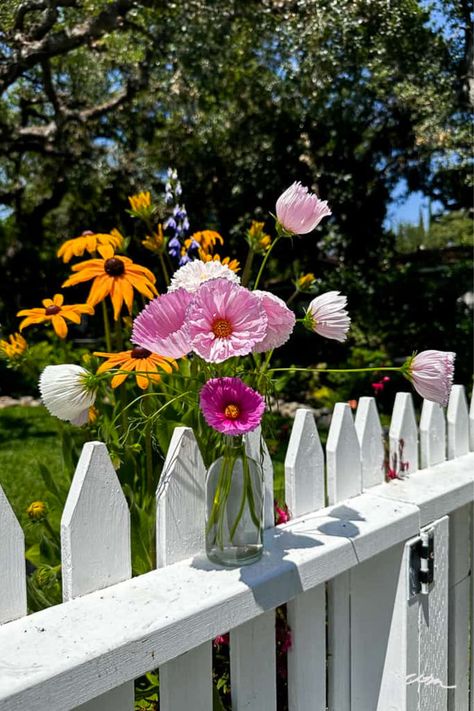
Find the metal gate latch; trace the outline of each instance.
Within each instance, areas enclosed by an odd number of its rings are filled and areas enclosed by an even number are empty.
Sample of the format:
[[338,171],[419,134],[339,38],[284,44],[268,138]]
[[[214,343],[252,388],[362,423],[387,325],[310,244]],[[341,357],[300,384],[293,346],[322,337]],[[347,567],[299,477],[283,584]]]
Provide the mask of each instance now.
[[413,542],[410,547],[409,587],[409,599],[420,593],[425,595],[430,593],[434,579],[434,529],[429,530],[420,532],[420,537]]

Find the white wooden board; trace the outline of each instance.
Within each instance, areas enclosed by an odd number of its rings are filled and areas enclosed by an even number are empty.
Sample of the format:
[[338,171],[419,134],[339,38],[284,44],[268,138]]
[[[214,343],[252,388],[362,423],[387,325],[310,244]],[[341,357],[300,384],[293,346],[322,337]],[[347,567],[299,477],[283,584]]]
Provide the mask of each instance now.
[[309,410],[297,409],[285,460],[285,499],[292,517],[296,517],[315,511],[325,505],[324,454],[313,415]]
[[276,711],[276,679],[275,656],[275,616],[273,611],[269,611],[232,630],[230,634],[231,687],[232,705],[232,711]]
[[383,433],[374,397],[362,397],[359,399],[355,421],[355,427],[360,446],[362,475],[363,488],[367,488],[383,482],[385,477],[384,461],[385,457],[384,448]]
[[420,425],[420,458],[421,468],[426,468],[435,465],[446,460],[446,422],[443,408],[438,404],[424,399],[423,404]]
[[412,397],[411,393],[404,392],[396,394],[389,434],[390,466],[401,476],[407,475],[417,471],[418,467],[418,431]]
[[0,620],[1,624],[26,615],[26,575],[24,537],[23,532],[0,485]]

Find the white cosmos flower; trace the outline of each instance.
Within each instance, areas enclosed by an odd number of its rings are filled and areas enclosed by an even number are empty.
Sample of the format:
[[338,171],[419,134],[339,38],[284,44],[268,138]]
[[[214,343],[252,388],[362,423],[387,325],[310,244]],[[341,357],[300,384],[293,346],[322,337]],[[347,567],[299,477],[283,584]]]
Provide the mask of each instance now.
[[336,291],[329,291],[313,299],[309,305],[305,318],[305,325],[312,330],[321,335],[329,339],[333,339],[341,342],[345,340],[350,326],[350,318],[345,307],[347,304],[347,297],[342,295]]
[[89,409],[95,402],[95,393],[88,390],[86,386],[85,377],[90,373],[82,367],[74,364],[63,364],[61,365],[50,365],[46,367],[40,376],[39,385],[42,401],[50,413],[62,420],[69,421],[77,426],[87,423]]
[[184,289],[190,293],[196,292],[203,283],[211,279],[224,278],[236,284],[240,284],[240,279],[230,268],[218,261],[203,262],[200,260],[193,260],[178,269],[172,278],[168,291],[173,292],[180,288]]

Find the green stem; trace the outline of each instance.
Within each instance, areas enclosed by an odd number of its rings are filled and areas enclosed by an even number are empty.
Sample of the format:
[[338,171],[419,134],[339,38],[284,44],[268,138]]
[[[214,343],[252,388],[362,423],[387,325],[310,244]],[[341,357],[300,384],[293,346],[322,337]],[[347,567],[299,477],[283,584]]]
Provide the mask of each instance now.
[[367,372],[390,371],[403,371],[403,366],[397,367],[391,367],[381,366],[379,367],[359,368],[339,369],[317,368],[301,368],[297,367],[281,368],[274,368],[270,369],[270,373],[287,371],[294,372],[317,372],[340,373],[356,373]]
[[162,253],[160,253],[159,256],[160,263],[162,271],[166,286],[169,286],[170,282],[170,280],[168,272],[164,258]]
[[266,253],[261,265],[253,288],[257,289],[259,283],[266,264],[271,253],[273,249],[280,240],[282,238],[279,236],[277,236],[270,246]]
[[299,293],[297,289],[291,294],[291,295],[287,301],[286,303],[288,307],[291,303],[292,303],[298,294]]
[[102,302],[102,309],[104,326],[104,330],[106,345],[107,352],[112,353],[112,345],[111,332],[106,303],[104,299]]
[[255,253],[252,247],[249,247],[249,249],[246,260],[242,276],[241,282],[242,286],[246,287],[250,279],[252,266]]

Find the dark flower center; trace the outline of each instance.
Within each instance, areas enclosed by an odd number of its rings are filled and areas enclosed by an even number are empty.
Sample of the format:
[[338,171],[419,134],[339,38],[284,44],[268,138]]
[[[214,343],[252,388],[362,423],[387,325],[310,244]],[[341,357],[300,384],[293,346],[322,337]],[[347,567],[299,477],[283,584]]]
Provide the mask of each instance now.
[[135,346],[132,350],[131,353],[131,357],[137,359],[144,359],[148,358],[151,354],[151,351],[139,346]]
[[212,330],[217,338],[227,338],[231,335],[233,331],[231,323],[226,319],[216,319],[212,325]]
[[55,305],[54,305],[47,307],[45,310],[45,315],[50,316],[58,314],[61,310],[59,306]]
[[105,272],[111,276],[119,276],[123,274],[125,270],[124,262],[116,257],[113,257],[106,260],[104,267]]
[[225,416],[229,419],[234,420],[238,419],[240,415],[240,409],[238,405],[234,403],[229,403],[225,408],[224,412]]

